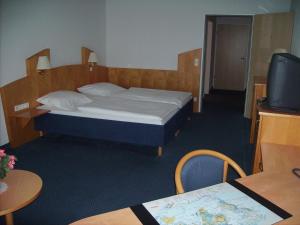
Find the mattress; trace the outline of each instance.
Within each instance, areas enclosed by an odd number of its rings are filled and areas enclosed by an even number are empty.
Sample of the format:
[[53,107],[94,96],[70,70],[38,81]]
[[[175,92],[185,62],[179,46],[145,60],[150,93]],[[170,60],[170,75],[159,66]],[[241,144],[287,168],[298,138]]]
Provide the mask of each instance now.
[[154,89],[140,88],[132,87],[128,89],[128,90],[116,93],[114,96],[126,99],[135,100],[164,103],[173,104],[180,108],[182,108],[191,98],[192,100],[192,94],[189,92],[173,91]]
[[44,105],[37,107],[40,109],[46,109],[51,111],[48,113],[54,114],[71,116],[101,119],[119,121],[139,123],[146,124],[163,125],[178,111],[178,107],[172,104],[168,104],[155,102],[139,101],[120,98],[119,97],[107,96],[103,97],[97,96],[98,97],[93,99],[93,102],[77,107],[77,109],[73,111],[62,110],[55,107],[51,107]]

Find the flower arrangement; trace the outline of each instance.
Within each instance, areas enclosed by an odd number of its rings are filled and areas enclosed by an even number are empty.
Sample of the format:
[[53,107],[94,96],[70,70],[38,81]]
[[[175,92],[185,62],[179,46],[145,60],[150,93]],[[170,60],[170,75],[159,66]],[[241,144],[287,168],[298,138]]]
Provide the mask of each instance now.
[[0,150],[0,179],[1,179],[5,178],[7,174],[10,170],[14,169],[15,163],[17,160],[17,158],[13,155],[9,155],[5,153],[5,150],[1,149]]

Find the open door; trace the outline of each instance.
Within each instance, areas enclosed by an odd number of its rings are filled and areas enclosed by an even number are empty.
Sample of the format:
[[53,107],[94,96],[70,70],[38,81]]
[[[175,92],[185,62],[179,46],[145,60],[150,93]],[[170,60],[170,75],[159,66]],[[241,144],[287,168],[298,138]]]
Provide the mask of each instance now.
[[275,49],[285,49],[289,52],[291,47],[293,28],[294,18],[294,14],[290,12],[285,13],[259,14],[254,16],[253,24],[252,37],[252,46],[250,52],[251,52],[250,67],[247,85],[246,101],[245,108],[245,117],[250,118],[251,116],[251,105],[253,93],[253,80],[254,76],[267,76],[270,60],[271,57]]

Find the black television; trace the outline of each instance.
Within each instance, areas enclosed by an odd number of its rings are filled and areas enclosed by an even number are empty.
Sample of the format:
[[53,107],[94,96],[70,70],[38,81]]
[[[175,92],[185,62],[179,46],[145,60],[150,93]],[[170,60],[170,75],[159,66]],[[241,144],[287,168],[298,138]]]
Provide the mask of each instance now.
[[267,82],[267,97],[264,105],[276,110],[289,112],[293,111],[300,112],[300,58],[288,53],[279,53],[277,54],[273,54],[268,73]]

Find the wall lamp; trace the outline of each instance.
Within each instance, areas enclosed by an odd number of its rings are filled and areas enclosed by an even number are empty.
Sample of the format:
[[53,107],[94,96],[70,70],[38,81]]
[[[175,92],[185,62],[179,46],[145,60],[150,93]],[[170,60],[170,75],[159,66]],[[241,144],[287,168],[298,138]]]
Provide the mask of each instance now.
[[37,67],[36,68],[38,72],[38,73],[42,74],[46,71],[44,70],[47,70],[51,68],[50,63],[48,57],[49,56],[39,56],[38,59]]
[[90,71],[92,71],[94,66],[96,65],[98,61],[97,56],[95,52],[90,52],[88,60],[89,68]]

